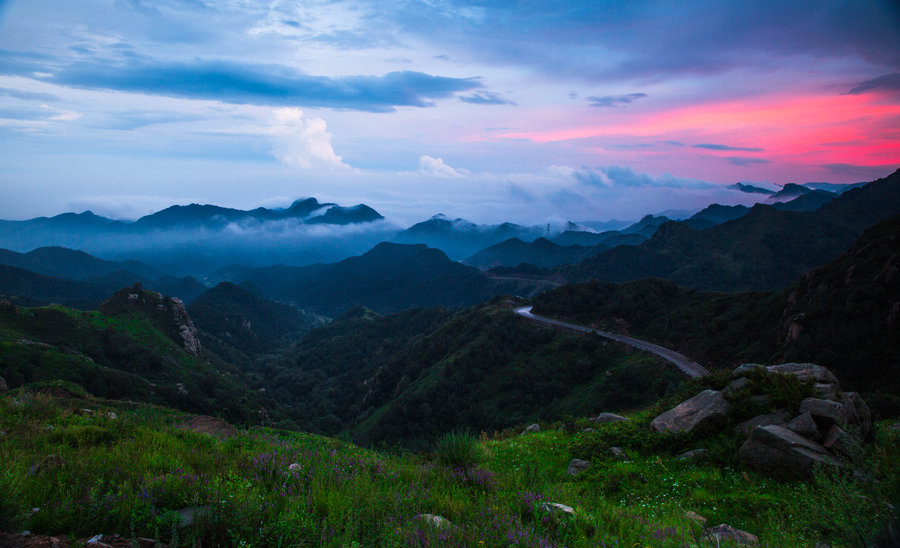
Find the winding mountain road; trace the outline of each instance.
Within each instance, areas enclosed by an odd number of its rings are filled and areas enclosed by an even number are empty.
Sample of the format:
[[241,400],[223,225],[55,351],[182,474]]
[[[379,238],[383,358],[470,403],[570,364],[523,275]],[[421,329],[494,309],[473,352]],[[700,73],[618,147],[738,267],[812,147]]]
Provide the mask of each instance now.
[[577,331],[585,333],[591,333],[647,351],[674,364],[682,371],[691,377],[698,377],[708,375],[709,371],[697,363],[674,351],[649,342],[634,338],[549,318],[533,314],[531,305],[517,308],[515,312],[521,316],[530,320],[548,325]]

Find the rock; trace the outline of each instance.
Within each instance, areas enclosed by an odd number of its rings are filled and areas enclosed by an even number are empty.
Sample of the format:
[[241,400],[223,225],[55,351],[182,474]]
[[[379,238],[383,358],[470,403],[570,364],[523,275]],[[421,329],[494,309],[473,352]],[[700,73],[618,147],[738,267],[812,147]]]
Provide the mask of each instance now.
[[592,465],[589,461],[573,458],[570,462],[567,468],[567,475],[574,476],[583,471],[589,468]]
[[0,393],[3,393],[8,391],[9,389],[7,384],[4,378],[0,376]]
[[808,412],[819,425],[821,429],[827,431],[830,427],[841,419],[843,407],[841,403],[830,400],[815,398],[805,398],[800,405],[799,410],[800,414]]
[[541,431],[539,425],[535,423],[530,425],[524,429],[520,435],[523,435],[527,433],[537,433]]
[[818,383],[814,385],[815,391],[819,394],[820,398],[825,399],[836,400],[838,396],[839,388],[837,384],[826,384]]
[[705,517],[692,511],[688,511],[685,513],[685,517],[695,522],[700,524],[701,526],[705,524],[707,520]]
[[108,411],[110,412],[107,412],[107,417],[111,420],[117,420],[117,418],[118,418],[116,413],[112,411]]
[[838,426],[834,425],[825,435],[822,442],[823,446],[853,461],[857,461],[861,459],[863,451],[861,447],[856,443],[854,439]]
[[608,452],[614,457],[623,460],[627,460],[627,456],[623,448],[619,447],[611,447]]
[[547,502],[541,503],[541,508],[549,512],[560,512],[568,514],[574,514],[574,510],[572,507],[559,503]]
[[704,458],[709,453],[708,449],[702,448],[691,450],[679,454],[676,458],[682,460],[698,460]]
[[767,394],[759,394],[748,397],[748,401],[754,405],[758,408],[764,408],[768,407],[772,403],[772,399],[771,395]]
[[827,384],[838,385],[838,380],[831,371],[824,367],[811,363],[785,363],[785,364],[766,366],[766,370],[770,373],[788,375],[793,375],[803,382],[810,380],[817,384]]
[[582,432],[586,433],[597,432],[597,430],[589,427],[587,428],[582,429]]
[[793,419],[785,426],[792,431],[804,437],[817,441],[821,440],[822,434],[813,418],[811,414],[807,411],[799,415]]
[[871,412],[868,406],[859,394],[855,392],[845,392],[840,400],[842,406],[841,416],[839,421],[841,425],[847,432],[853,436],[856,442],[861,443],[868,438],[872,431],[872,421]]
[[705,529],[706,533],[715,540],[717,545],[723,541],[728,541],[743,545],[747,545],[758,544],[758,538],[750,533],[740,530],[726,524],[721,524],[717,526]]
[[735,379],[749,375],[751,372],[761,370],[766,372],[766,366],[759,364],[747,363],[739,366],[732,371],[731,377]]
[[756,416],[737,425],[734,430],[747,436],[751,430],[759,426],[764,426],[777,425],[781,426],[786,424],[791,417],[790,413],[785,410],[779,410],[774,413]]
[[749,385],[751,382],[748,378],[744,377],[739,377],[739,378],[732,380],[722,391],[724,395],[729,396],[733,393]]
[[174,385],[176,390],[179,395],[186,396],[188,395],[188,392],[182,383],[179,382]]
[[617,422],[628,421],[629,419],[625,417],[615,414],[606,412],[603,412],[595,418],[595,422],[600,423],[612,423]]
[[445,518],[439,515],[429,514],[418,514],[413,518],[416,520],[422,521],[429,525],[438,529],[447,528],[452,526],[452,522]]
[[835,424],[839,425],[859,443],[863,442],[871,432],[871,412],[864,400],[855,392],[845,392],[838,401],[815,398],[807,398],[802,401],[800,407],[800,413],[809,412],[818,426],[820,431],[827,432]]
[[659,415],[651,423],[651,428],[657,432],[690,432],[718,421],[724,421],[731,406],[720,392],[708,389],[693,397],[683,402],[674,408]]
[[823,446],[796,433],[782,426],[773,425],[757,427],[751,430],[747,440],[738,451],[738,459],[753,469],[771,473],[783,477],[810,477],[814,468],[819,465],[841,466],[840,462]]

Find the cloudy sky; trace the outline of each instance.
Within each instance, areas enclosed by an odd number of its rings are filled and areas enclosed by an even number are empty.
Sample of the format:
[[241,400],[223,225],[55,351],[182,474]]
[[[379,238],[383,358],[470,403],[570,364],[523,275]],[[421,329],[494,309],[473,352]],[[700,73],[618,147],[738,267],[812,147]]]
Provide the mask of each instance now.
[[893,0],[521,1],[392,0],[332,2],[295,0],[0,0],[0,218],[15,219],[89,209],[108,216],[132,219],[175,203],[203,202],[241,208],[288,205],[294,198],[310,196],[347,205],[366,202],[402,226],[439,212],[483,222],[629,219],[645,213],[748,200],[726,186],[741,181],[772,187],[794,181],[858,182],[885,176],[900,166],[900,9]]

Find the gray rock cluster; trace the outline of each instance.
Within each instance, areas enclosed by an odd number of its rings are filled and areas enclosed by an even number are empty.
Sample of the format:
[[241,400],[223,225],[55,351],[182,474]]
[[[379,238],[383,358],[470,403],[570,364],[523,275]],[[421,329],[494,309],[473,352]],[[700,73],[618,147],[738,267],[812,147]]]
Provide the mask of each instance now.
[[812,363],[788,363],[775,365],[744,364],[733,370],[731,382],[721,391],[706,390],[652,420],[651,427],[658,432],[688,432],[726,423],[737,398],[744,397],[751,403],[763,407],[772,403],[772,394],[747,394],[752,384],[750,377],[761,375],[791,375],[803,382],[812,382],[817,397],[804,398],[795,408],[781,408],[769,413],[763,413],[738,424],[734,429],[748,438],[737,453],[738,459],[750,468],[783,476],[809,476],[818,465],[842,466],[843,462],[856,460],[861,457],[859,449],[871,432],[871,412],[863,400],[856,392],[841,392],[838,380],[827,368]]

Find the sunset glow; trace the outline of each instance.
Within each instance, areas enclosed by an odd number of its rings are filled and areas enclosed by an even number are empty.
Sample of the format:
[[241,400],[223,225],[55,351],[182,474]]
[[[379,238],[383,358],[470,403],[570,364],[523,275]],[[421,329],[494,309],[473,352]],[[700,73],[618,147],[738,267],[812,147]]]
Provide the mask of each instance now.
[[[402,224],[438,213],[490,220],[635,216],[642,208],[633,181],[591,187],[573,174],[584,172],[631,172],[651,187],[660,181],[692,181],[692,190],[666,195],[670,207],[688,208],[706,200],[745,201],[748,197],[719,190],[738,180],[774,185],[811,180],[850,183],[882,177],[900,166],[900,57],[900,11],[893,2],[870,0],[855,4],[850,18],[842,2],[741,2],[702,7],[699,3],[598,5],[568,2],[526,5],[409,2],[244,2],[237,4],[173,0],[159,2],[94,0],[76,6],[43,0],[0,1],[0,145],[5,193],[0,218],[20,218],[88,208],[115,217],[133,217],[172,203],[211,202],[232,206],[284,205],[301,196],[372,205]],[[698,180],[711,190],[704,198],[695,194]]]

